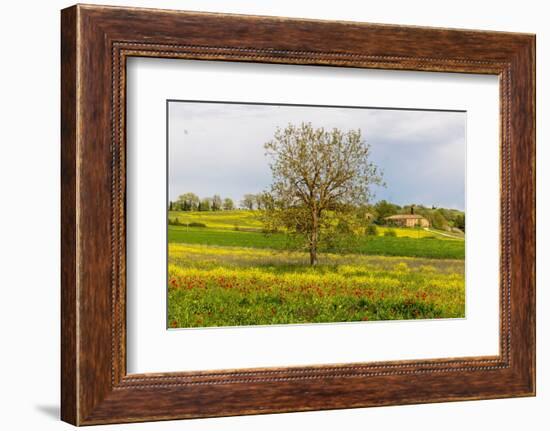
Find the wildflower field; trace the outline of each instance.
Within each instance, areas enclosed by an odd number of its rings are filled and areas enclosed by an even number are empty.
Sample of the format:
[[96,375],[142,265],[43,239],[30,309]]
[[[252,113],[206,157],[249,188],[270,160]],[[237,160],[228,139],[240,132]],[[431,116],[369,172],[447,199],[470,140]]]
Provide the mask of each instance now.
[[360,321],[447,318],[464,317],[465,303],[464,270],[464,239],[419,229],[394,229],[397,235],[390,237],[384,236],[384,228],[380,228],[377,235],[360,238],[349,253],[321,252],[318,266],[309,266],[307,252],[290,250],[284,234],[265,235],[254,212],[241,210],[217,212],[171,212],[169,216],[172,220],[178,217],[178,225],[170,224],[168,230],[168,325],[173,328]]

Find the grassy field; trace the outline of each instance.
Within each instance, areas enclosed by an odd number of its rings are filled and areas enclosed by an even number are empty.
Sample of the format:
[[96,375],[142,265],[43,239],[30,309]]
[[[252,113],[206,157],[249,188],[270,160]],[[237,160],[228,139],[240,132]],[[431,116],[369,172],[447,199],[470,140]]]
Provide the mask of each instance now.
[[[359,238],[353,246],[351,251],[355,253],[377,255],[418,257],[452,259],[464,259],[464,240],[442,240],[431,237],[418,238],[401,236],[402,237],[389,237],[377,235],[379,236],[366,236]],[[180,226],[169,226],[168,237],[170,243],[182,243],[239,247],[268,248],[278,250],[288,250],[288,240],[284,234],[274,234],[266,235],[259,231],[238,231],[216,228],[200,228]]]
[[313,268],[309,266],[307,252],[288,250],[288,242],[284,234],[265,235],[254,211],[229,211],[206,213],[170,213],[170,218],[178,217],[180,223],[202,222],[207,227],[169,226],[168,303],[168,323],[170,327],[200,327],[380,320],[464,317],[464,240],[435,235],[420,229],[397,229],[397,237],[367,236],[360,238],[348,254],[336,254],[325,250],[320,253],[319,265]]
[[[184,225],[188,223],[203,223],[209,228],[227,230],[236,230],[257,231],[261,232],[262,228],[262,224],[260,220],[258,211],[235,210],[235,211],[200,212],[196,211],[191,212],[169,211],[169,219],[174,220],[177,218],[180,223]],[[461,239],[460,235],[454,234],[433,229],[427,230],[420,228],[392,228],[377,226],[378,236],[382,236],[389,230],[395,231],[397,237],[423,238],[454,239]]]
[[234,210],[236,211],[223,211],[201,212],[195,211],[191,212],[169,211],[169,218],[172,219],[178,218],[182,223],[199,222],[206,224],[209,228],[226,229],[244,228],[261,230],[262,224],[259,219],[259,215],[257,211]]

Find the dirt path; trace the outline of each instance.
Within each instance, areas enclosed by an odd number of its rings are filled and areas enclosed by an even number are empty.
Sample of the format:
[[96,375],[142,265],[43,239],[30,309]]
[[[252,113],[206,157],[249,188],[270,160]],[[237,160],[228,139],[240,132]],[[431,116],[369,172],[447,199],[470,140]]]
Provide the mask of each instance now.
[[447,237],[455,239],[465,239],[462,237],[458,236],[441,232],[432,230],[428,228],[424,228],[424,230],[432,233]]

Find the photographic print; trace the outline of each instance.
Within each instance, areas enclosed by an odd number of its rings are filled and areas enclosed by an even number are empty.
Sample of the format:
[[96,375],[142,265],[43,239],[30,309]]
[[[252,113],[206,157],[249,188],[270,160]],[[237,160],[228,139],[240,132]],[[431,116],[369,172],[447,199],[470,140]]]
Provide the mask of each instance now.
[[168,100],[167,105],[168,185],[167,208],[167,324],[169,328],[182,328],[459,318],[465,318],[465,187],[466,111],[439,110]]

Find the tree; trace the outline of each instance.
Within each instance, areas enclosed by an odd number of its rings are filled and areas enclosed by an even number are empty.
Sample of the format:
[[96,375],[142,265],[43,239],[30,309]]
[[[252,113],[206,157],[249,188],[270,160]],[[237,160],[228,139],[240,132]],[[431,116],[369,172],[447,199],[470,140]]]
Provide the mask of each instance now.
[[269,199],[268,198],[265,193],[259,193],[255,195],[254,196],[254,201],[255,205],[258,210],[263,210],[265,207]]
[[245,194],[242,199],[240,205],[245,208],[249,210],[253,210],[256,203],[256,196],[253,194]]
[[456,215],[454,222],[455,223],[455,227],[465,232],[466,230],[465,215],[462,213],[460,213]]
[[[264,211],[264,222],[269,229],[274,229],[277,225],[284,226],[286,232],[297,234],[305,239],[305,245],[309,252],[311,265],[317,265],[319,244],[325,239],[330,239],[331,230],[348,217],[340,217],[361,205],[366,205],[371,197],[371,184],[382,184],[379,170],[370,160],[370,148],[361,137],[361,130],[350,130],[346,132],[336,129],[314,128],[311,123],[303,123],[298,126],[290,124],[285,129],[277,128],[273,139],[264,145],[270,164],[272,175],[272,185],[267,193],[271,202]],[[354,231],[346,227],[346,231]]]
[[448,223],[440,209],[433,211],[429,220],[430,220],[431,225],[436,229],[441,229],[439,230],[447,229],[448,227]]
[[377,215],[376,221],[380,224],[385,224],[385,218],[397,214],[401,208],[397,205],[390,203],[385,200],[381,200],[374,205],[374,209]]
[[233,210],[234,208],[234,204],[233,200],[229,198],[225,198],[223,202],[223,209],[227,211]]
[[179,196],[177,202],[181,210],[186,211],[194,211],[198,209],[200,201],[199,197],[193,193],[189,192]]
[[200,202],[199,211],[210,211],[212,206],[212,199],[210,198],[203,198]]
[[218,211],[222,209],[222,198],[218,195],[214,195],[211,200],[211,207],[212,211]]

